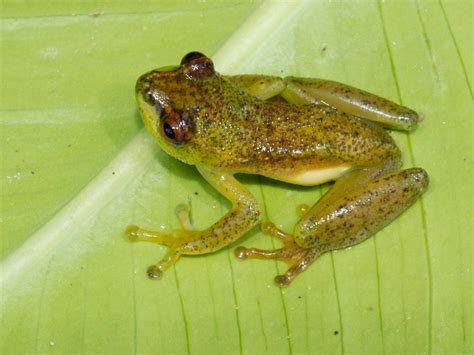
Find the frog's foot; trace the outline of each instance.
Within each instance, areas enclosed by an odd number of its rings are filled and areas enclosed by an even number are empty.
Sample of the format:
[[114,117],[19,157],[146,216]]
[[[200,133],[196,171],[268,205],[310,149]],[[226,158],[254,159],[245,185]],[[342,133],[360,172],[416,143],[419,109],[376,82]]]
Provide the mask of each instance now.
[[240,247],[236,248],[235,253],[236,257],[241,260],[252,259],[278,260],[287,262],[289,266],[288,270],[283,275],[279,275],[274,278],[275,283],[280,287],[285,287],[289,285],[297,275],[304,271],[321,253],[317,248],[302,248],[295,243],[293,236],[280,230],[272,223],[267,221],[262,223],[262,232],[278,239],[283,242],[284,247],[276,250],[263,250],[255,248],[250,248]]
[[176,263],[180,256],[187,234],[192,234],[192,231],[182,230],[171,232],[165,232],[146,230],[134,225],[131,225],[126,228],[125,233],[126,238],[130,241],[146,241],[151,242],[169,247],[169,249],[167,253],[161,261],[151,266],[147,270],[147,274],[150,279],[160,279],[165,271],[175,263]]
[[150,279],[159,279],[163,276],[163,272],[176,263],[180,256],[180,252],[175,248],[171,248],[162,260],[156,264],[149,266],[146,271],[147,275]]
[[170,249],[160,262],[150,266],[147,270],[147,274],[150,279],[160,279],[162,276],[164,271],[177,262],[181,253],[180,251],[186,239],[191,239],[193,234],[193,228],[190,216],[190,209],[188,205],[184,204],[180,204],[176,208],[175,212],[181,225],[184,230],[166,233],[166,232],[146,230],[134,225],[130,225],[126,228],[125,233],[126,239],[132,242],[139,241],[146,241],[151,242],[169,247]]

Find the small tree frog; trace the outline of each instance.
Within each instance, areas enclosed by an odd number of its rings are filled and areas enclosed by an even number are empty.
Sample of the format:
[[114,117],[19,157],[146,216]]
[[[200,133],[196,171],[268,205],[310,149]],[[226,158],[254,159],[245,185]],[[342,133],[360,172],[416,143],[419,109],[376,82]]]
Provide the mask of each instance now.
[[232,208],[219,220],[205,230],[193,230],[186,212],[180,213],[183,229],[165,232],[143,229],[133,225],[127,227],[125,234],[130,241],[149,241],[167,246],[169,251],[160,262],[149,267],[147,273],[150,278],[158,278],[183,255],[193,255],[214,252],[237,240],[260,221],[261,210],[254,196],[233,177],[235,173],[257,174],[292,184],[309,186],[331,181],[336,182],[324,196],[311,207],[303,206],[298,210],[299,218],[291,234],[282,231],[269,221],[260,224],[263,232],[279,239],[284,246],[273,251],[239,247],[234,252],[239,259],[274,259],[288,262],[289,268],[284,274],[275,277],[276,284],[281,287],[287,286],[318,257],[325,252],[356,245],[374,234],[393,220],[412,204],[428,187],[428,174],[421,168],[401,169],[401,153],[391,137],[383,128],[388,128],[408,131],[414,128],[421,119],[421,115],[412,110],[380,97],[344,84],[326,80],[291,77],[284,78],[260,75],[225,76],[216,72],[212,60],[197,51],[185,55],[180,65],[153,70],[141,76],[136,83],[136,97],[140,113],[145,125],[164,151],[185,163],[195,165],[203,177],[232,203]]

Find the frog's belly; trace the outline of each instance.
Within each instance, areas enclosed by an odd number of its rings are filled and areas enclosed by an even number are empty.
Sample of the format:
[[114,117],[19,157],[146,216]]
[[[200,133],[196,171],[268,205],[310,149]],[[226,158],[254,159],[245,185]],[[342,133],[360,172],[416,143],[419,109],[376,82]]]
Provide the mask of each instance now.
[[309,186],[317,185],[326,182],[338,179],[341,176],[350,169],[352,166],[345,164],[341,165],[323,168],[318,168],[306,170],[302,172],[292,172],[288,171],[275,174],[262,174],[268,177],[278,180],[300,185]]

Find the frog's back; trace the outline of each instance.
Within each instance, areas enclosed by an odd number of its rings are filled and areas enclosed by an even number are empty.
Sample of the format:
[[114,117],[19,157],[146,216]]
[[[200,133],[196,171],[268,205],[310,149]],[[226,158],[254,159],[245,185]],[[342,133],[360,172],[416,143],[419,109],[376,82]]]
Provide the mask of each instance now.
[[[200,107],[196,127],[197,133],[186,147],[185,157],[194,156],[191,163],[222,171],[238,173],[258,174],[285,181],[305,185],[312,185],[335,179],[349,169],[356,166],[378,166],[388,161],[399,159],[400,153],[392,139],[385,130],[373,123],[344,113],[325,105],[297,105],[284,102],[262,101],[239,89],[234,83],[224,81],[212,86],[212,93],[208,87],[199,88],[193,96],[197,104],[208,101],[206,105]],[[205,100],[209,97],[218,97],[219,100]]]
[[304,185],[312,185],[335,179],[351,168],[357,166],[371,166],[380,165],[388,161],[399,159],[400,153],[393,140],[385,130],[373,123],[341,112],[325,105],[296,105],[281,103],[266,102],[256,107],[254,123],[248,133],[248,141],[252,143],[251,147],[244,150],[245,154],[241,155],[242,164],[239,170],[246,173],[253,173],[267,176],[281,180]]

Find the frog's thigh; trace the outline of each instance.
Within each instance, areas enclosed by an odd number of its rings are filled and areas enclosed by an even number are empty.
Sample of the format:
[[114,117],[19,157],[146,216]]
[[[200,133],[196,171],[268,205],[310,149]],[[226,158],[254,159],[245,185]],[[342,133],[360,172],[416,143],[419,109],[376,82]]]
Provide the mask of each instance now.
[[388,224],[407,208],[426,190],[428,183],[427,173],[423,169],[414,168],[382,175],[360,185],[353,185],[354,188],[328,199],[320,199],[302,218],[295,227],[295,241],[299,246],[307,248],[317,248],[322,252],[351,246],[359,243],[371,236]]
[[284,79],[287,83],[285,90],[280,95],[288,101],[294,103],[324,103],[352,115],[365,118],[391,128],[403,130],[409,130],[415,127],[418,122],[421,121],[421,116],[414,111],[408,108],[397,104],[391,101],[362,90],[340,83],[332,81],[320,79],[309,79],[303,78],[289,77]]
[[[339,177],[333,186],[329,190],[314,206],[311,212],[316,215],[324,206],[333,205],[337,200],[344,196],[352,190],[354,190],[361,186],[366,184],[370,181],[382,175],[388,174],[389,172],[398,171],[401,164],[398,160],[388,162],[384,165],[379,167],[372,167],[358,168],[350,171]],[[300,217],[304,216],[308,212],[308,207],[305,212],[297,211]]]

